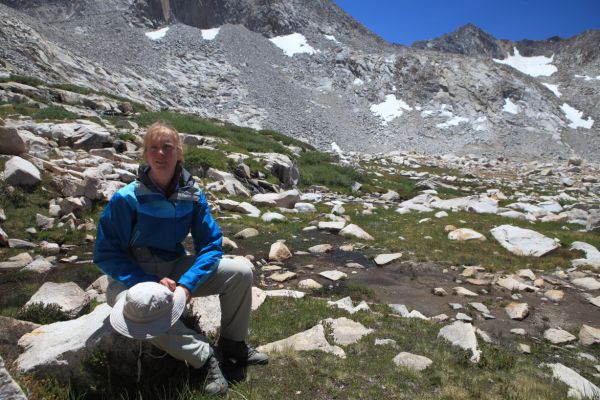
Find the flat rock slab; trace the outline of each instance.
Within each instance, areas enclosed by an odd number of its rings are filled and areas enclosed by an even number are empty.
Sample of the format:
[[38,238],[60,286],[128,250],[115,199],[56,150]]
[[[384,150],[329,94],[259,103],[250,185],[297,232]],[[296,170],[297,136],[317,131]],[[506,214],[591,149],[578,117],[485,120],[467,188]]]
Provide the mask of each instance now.
[[554,344],[558,344],[567,343],[573,341],[577,339],[575,336],[568,332],[561,329],[553,328],[549,328],[551,329],[546,330],[543,335],[545,339],[549,341]]
[[572,282],[574,285],[582,289],[587,290],[596,290],[600,289],[600,281],[590,277],[584,277],[586,278],[581,278],[573,279]]
[[576,398],[587,398],[594,399],[600,392],[600,388],[595,385],[570,368],[558,363],[551,364],[542,364],[542,366],[549,367],[552,371],[554,378],[561,381],[571,388],[569,391],[569,395]]
[[253,286],[252,289],[252,303],[251,308],[253,311],[257,309],[262,305],[266,298],[267,297],[264,291],[261,289]]
[[388,254],[381,254],[376,256],[374,260],[376,264],[376,265],[381,266],[388,264],[402,257],[402,253],[392,253]]
[[42,326],[22,336],[17,344],[25,350],[15,362],[16,370],[26,373],[39,373],[43,375],[48,375],[58,378],[66,378],[80,367],[81,362],[87,358],[95,351],[103,349],[115,348],[121,336],[112,330],[108,317],[112,308],[105,303],[95,308],[93,312],[77,319],[63,322],[59,322]]
[[493,236],[505,249],[514,254],[520,256],[529,256],[540,257],[560,247],[558,243],[552,239],[532,230],[520,228],[510,225],[502,225],[489,231]]
[[59,305],[61,309],[71,317],[76,317],[90,301],[89,296],[76,284],[72,282],[64,283],[45,282],[39,289],[27,302],[24,306],[24,309],[36,303],[40,303],[46,306],[53,304]]
[[319,275],[330,280],[335,281],[336,281],[347,278],[347,274],[343,272],[335,270],[327,270],[329,271],[324,271],[319,273]]
[[343,345],[353,344],[360,340],[364,336],[373,332],[374,330],[366,327],[359,323],[345,317],[341,317],[336,319],[329,318],[324,320],[323,323],[329,326],[333,331],[332,335],[336,344]]
[[364,301],[362,301],[356,306],[353,305],[353,301],[350,297],[346,297],[336,301],[327,301],[328,305],[334,306],[340,309],[342,309],[352,314],[362,310],[366,311],[370,311],[368,304]]
[[332,232],[337,233],[340,231],[345,227],[346,223],[345,221],[320,221],[318,224],[318,229]]
[[278,289],[276,290],[270,290],[264,291],[265,296],[268,297],[285,297],[297,299],[304,298],[306,294],[304,292],[286,289]]
[[411,369],[418,371],[421,371],[429,367],[433,362],[432,360],[426,357],[419,355],[413,354],[406,352],[402,352],[394,357],[393,361],[395,365]]
[[298,283],[298,288],[306,290],[317,290],[322,288],[323,286],[318,282],[314,280],[309,278],[310,279],[305,279],[299,282]]
[[318,324],[313,327],[305,331],[296,334],[284,339],[264,345],[258,347],[257,350],[263,352],[269,353],[274,352],[280,352],[289,349],[297,351],[304,351],[317,350],[333,354],[341,358],[346,358],[346,355],[344,351],[341,347],[329,344],[325,336],[325,330],[322,324]]
[[531,291],[533,292],[538,290],[538,288],[524,283],[517,279],[513,276],[508,276],[508,277],[500,279],[496,282],[498,285],[511,291]]
[[478,344],[475,332],[475,328],[469,323],[465,323],[461,321],[456,321],[452,324],[446,326],[439,330],[438,336],[446,340],[455,346],[457,346],[465,350],[471,351],[472,356],[470,357],[470,361],[476,363],[480,361],[481,352],[478,348]]
[[23,268],[22,271],[29,271],[39,273],[44,273],[49,271],[54,268],[54,265],[43,257],[39,257]]
[[20,387],[13,379],[6,369],[2,357],[0,357],[0,399],[7,400],[27,400],[27,398],[23,392]]
[[454,287],[453,289],[453,293],[459,296],[472,297],[476,297],[479,295],[478,294],[467,289],[462,287]]
[[289,271],[285,272],[276,272],[270,275],[268,278],[277,282],[283,282],[296,277],[297,275],[296,273]]

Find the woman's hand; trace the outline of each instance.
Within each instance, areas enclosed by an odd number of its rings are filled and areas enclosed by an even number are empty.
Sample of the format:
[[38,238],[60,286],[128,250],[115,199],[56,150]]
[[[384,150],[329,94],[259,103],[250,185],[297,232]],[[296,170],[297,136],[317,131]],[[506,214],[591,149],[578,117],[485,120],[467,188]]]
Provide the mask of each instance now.
[[161,284],[167,287],[170,291],[174,292],[176,288],[177,285],[175,281],[167,277],[163,277],[159,282]]

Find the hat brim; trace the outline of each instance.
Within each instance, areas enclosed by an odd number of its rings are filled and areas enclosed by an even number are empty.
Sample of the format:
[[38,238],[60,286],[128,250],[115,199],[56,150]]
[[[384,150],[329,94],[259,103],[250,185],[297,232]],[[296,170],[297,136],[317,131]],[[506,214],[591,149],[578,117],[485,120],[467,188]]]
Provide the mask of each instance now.
[[127,337],[137,339],[151,339],[164,333],[179,320],[185,309],[187,297],[184,290],[178,286],[175,291],[173,297],[173,306],[170,313],[166,313],[162,316],[150,322],[144,323],[137,323],[130,320],[125,317],[123,312],[126,296],[124,295],[116,302],[111,311],[110,318],[110,322],[114,330]]

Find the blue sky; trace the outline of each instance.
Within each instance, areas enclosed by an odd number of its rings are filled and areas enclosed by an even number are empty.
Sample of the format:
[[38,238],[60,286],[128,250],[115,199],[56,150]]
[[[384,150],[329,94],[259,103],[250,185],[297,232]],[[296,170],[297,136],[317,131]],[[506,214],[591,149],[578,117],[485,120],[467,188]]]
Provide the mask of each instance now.
[[471,22],[499,39],[519,40],[524,39],[540,40],[553,36],[570,37],[588,29],[600,29],[600,0],[377,0],[334,0],[334,2],[362,24],[388,41],[408,45],[417,40],[431,39],[450,32],[467,23]]

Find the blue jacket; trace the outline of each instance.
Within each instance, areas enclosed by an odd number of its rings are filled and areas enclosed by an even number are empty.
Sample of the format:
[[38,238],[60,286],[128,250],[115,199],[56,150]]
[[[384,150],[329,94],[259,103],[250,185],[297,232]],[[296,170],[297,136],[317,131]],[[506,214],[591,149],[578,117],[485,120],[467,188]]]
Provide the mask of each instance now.
[[136,247],[147,247],[162,260],[167,261],[175,260],[185,254],[185,249],[181,243],[191,230],[197,259],[185,274],[177,282],[186,287],[193,293],[216,269],[223,253],[221,245],[222,235],[219,228],[211,215],[206,199],[189,173],[183,168],[178,186],[169,198],[150,180],[147,167],[136,180],[114,194],[101,215],[98,225],[96,244],[94,254],[94,261],[104,273],[128,287],[144,281],[160,281],[159,277],[147,274],[136,264],[130,253],[130,249]]

